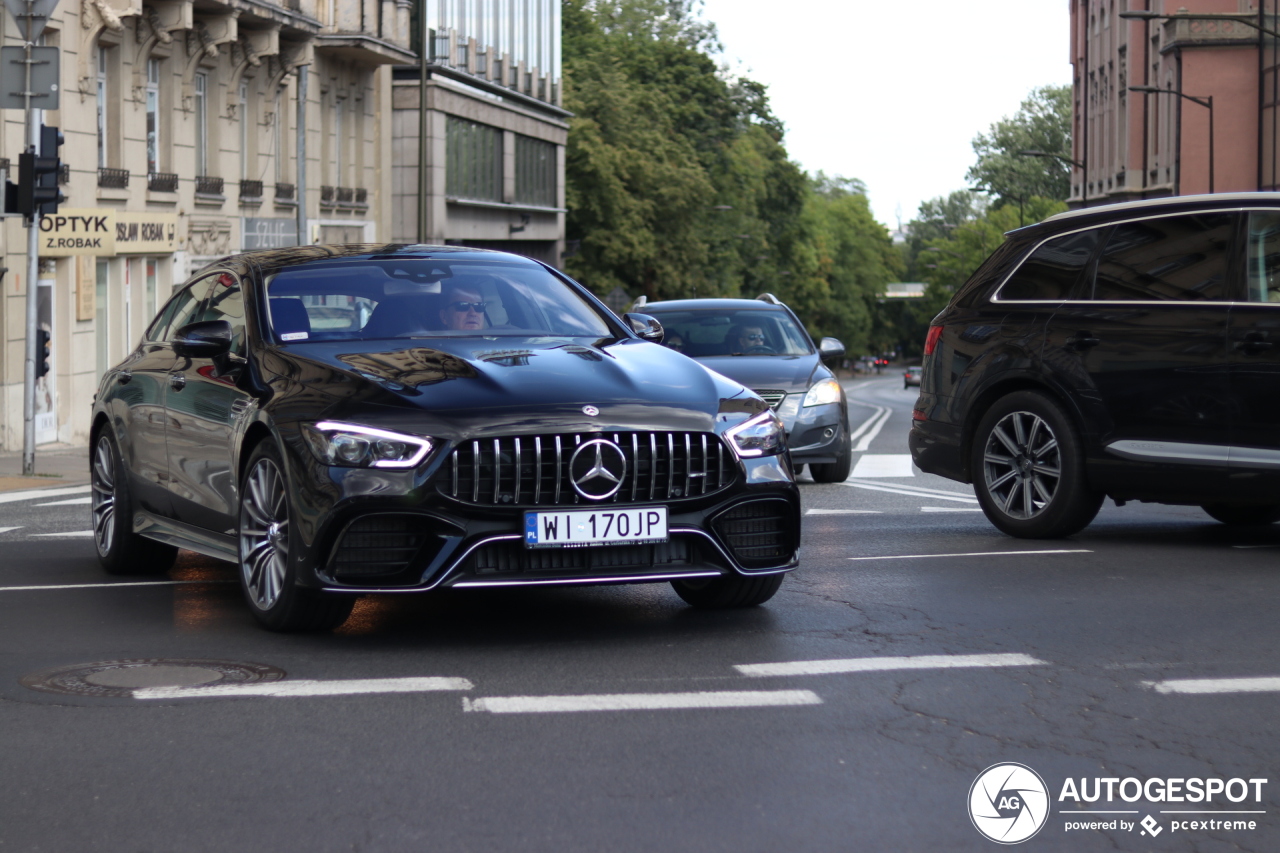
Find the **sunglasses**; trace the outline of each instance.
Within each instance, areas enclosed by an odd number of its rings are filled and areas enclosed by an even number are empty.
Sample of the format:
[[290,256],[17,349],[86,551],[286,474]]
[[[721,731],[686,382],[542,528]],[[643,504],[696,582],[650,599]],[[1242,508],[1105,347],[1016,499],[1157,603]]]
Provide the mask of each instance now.
[[741,337],[747,340],[758,340],[762,341],[765,340],[765,336],[762,334],[746,334]]
[[478,302],[470,302],[460,301],[451,303],[448,306],[450,310],[460,313],[466,312],[485,313],[488,303],[484,301]]

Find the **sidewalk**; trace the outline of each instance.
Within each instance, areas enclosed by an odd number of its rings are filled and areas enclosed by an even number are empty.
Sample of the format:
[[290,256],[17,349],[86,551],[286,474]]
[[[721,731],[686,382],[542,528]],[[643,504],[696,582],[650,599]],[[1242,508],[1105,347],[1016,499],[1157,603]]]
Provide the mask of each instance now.
[[82,485],[89,484],[89,447],[73,447],[61,444],[51,444],[37,447],[35,457],[36,477],[22,477],[22,452],[0,452],[0,492]]

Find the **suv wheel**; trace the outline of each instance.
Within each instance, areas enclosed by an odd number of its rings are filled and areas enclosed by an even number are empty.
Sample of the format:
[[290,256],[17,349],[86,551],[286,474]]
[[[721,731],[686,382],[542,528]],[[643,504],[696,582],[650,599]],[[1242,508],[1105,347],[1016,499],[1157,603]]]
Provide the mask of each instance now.
[[1057,538],[1077,533],[1091,522],[1100,508],[1105,495],[1091,491],[1085,477],[1081,444],[1067,416],[1051,398],[1037,391],[1019,391],[1000,399],[981,417],[971,449],[971,469],[978,500],[988,519],[1003,532],[1019,538]]

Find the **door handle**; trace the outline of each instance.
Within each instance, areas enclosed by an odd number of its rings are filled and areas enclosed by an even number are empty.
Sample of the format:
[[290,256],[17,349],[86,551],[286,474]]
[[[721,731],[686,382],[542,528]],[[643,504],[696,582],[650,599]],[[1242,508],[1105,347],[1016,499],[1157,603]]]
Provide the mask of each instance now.
[[1065,341],[1066,346],[1078,351],[1090,348],[1100,344],[1101,340],[1093,335],[1091,331],[1079,331]]
[[132,372],[128,370],[121,370],[117,375],[117,382],[122,385],[127,384],[132,380]]
[[1273,348],[1273,342],[1266,340],[1266,334],[1261,332],[1250,332],[1235,344],[1236,349],[1248,355],[1254,355],[1264,352]]
[[175,373],[169,375],[169,382],[172,389],[180,391],[185,387],[186,383],[185,375],[181,373]]

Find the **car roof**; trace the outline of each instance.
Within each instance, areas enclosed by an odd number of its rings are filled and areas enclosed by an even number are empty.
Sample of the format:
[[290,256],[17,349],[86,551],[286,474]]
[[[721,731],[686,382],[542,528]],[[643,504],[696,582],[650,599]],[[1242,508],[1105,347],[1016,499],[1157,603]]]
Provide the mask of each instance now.
[[654,309],[689,311],[707,310],[714,311],[740,311],[744,310],[779,311],[787,310],[785,305],[770,303],[761,300],[741,298],[703,298],[697,299],[668,300],[659,302],[647,303],[639,310],[646,313]]
[[1063,230],[1122,219],[1132,215],[1194,212],[1201,210],[1244,209],[1259,207],[1280,207],[1280,192],[1237,192],[1165,197],[1078,208],[1052,215],[1041,222],[1008,232],[1009,235],[1033,234],[1043,230]]
[[208,264],[206,268],[231,266],[236,267],[254,266],[266,274],[288,267],[339,260],[377,260],[400,259],[447,260],[498,260],[507,263],[543,268],[542,264],[528,257],[511,253],[470,247],[399,243],[376,244],[322,244],[274,249],[253,250],[226,257]]

